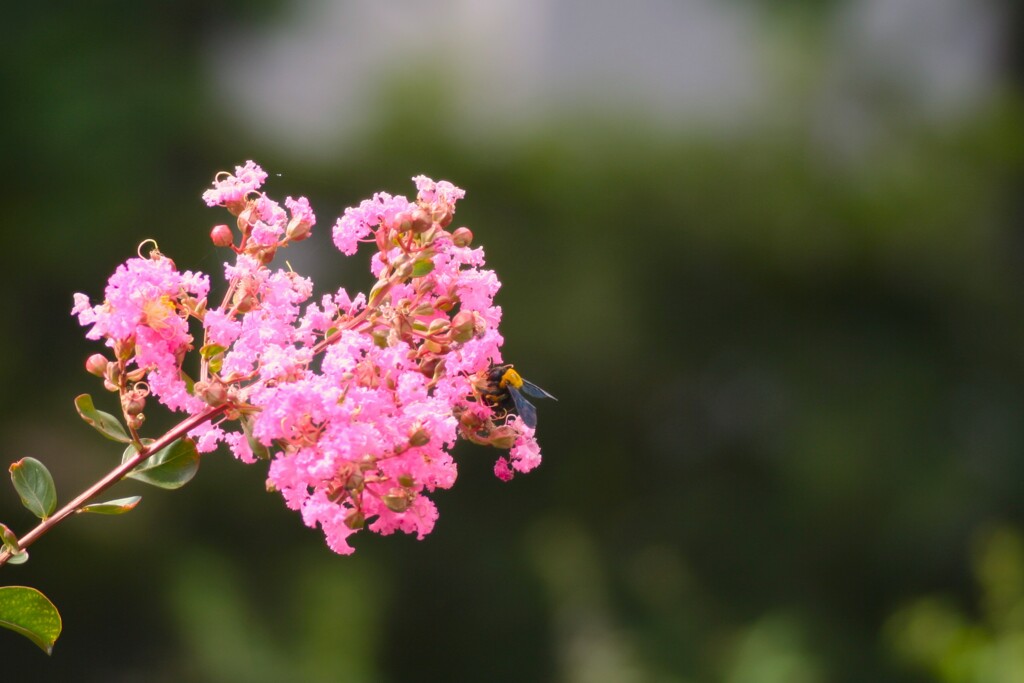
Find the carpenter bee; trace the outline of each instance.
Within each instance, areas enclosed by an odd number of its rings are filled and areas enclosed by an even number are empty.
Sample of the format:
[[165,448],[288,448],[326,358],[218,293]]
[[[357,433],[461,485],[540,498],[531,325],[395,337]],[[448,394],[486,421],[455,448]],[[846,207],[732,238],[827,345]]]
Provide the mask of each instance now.
[[535,428],[537,423],[537,416],[536,409],[523,394],[536,398],[544,398],[557,399],[547,391],[521,377],[511,364],[505,364],[492,367],[487,374],[487,383],[482,392],[485,401],[494,407],[503,410],[505,414],[517,414],[529,428]]

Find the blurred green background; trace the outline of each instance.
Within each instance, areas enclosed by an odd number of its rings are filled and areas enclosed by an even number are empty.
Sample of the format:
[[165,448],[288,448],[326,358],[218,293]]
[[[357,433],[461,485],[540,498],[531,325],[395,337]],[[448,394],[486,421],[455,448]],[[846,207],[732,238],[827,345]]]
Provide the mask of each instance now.
[[[190,485],[174,493],[123,484],[114,493],[144,496],[131,516],[69,520],[32,548],[29,564],[1,569],[0,584],[36,585],[62,609],[66,629],[51,659],[15,635],[0,631],[4,681],[558,681],[593,683],[1007,682],[1024,680],[1024,138],[1024,13],[1013,0],[648,0],[604,6],[579,0],[397,3],[266,1],[20,3],[4,9],[7,28],[0,49],[4,327],[0,340],[3,444],[7,463],[29,454],[49,464],[65,500],[110,468],[120,453],[77,420],[71,399],[83,392],[113,404],[81,364],[95,349],[69,314],[73,291],[99,296],[107,276],[149,236],[183,268],[221,272],[207,230],[226,217],[198,199],[216,171],[253,159],[271,172],[271,195],[309,195],[320,219],[314,237],[285,254],[296,270],[314,275],[322,290],[366,285],[366,254],[347,260],[330,250],[329,229],[342,209],[379,190],[412,195],[411,176],[422,172],[468,189],[455,220],[472,228],[501,279],[506,358],[561,400],[539,405],[543,467],[506,485],[492,477],[493,451],[461,446],[459,485],[435,497],[442,516],[428,540],[361,534],[353,557],[338,557],[263,485],[266,470],[213,453]],[[11,487],[0,487],[0,519],[21,533],[33,524]]]

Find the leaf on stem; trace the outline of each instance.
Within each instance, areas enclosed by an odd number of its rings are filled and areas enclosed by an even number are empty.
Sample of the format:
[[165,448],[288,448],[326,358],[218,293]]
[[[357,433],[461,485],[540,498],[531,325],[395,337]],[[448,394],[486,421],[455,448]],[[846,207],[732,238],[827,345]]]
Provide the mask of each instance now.
[[269,460],[270,456],[270,452],[268,448],[261,443],[253,434],[252,427],[252,418],[247,416],[241,419],[240,423],[248,444],[254,456],[258,459]]
[[75,398],[75,405],[78,412],[84,421],[109,439],[124,443],[130,443],[131,439],[118,419],[109,413],[97,410],[94,406],[91,396],[87,394],[83,394]]
[[40,461],[30,457],[26,457],[12,464],[9,469],[14,486],[20,497],[23,505],[40,519],[47,519],[56,507],[56,494],[55,487],[52,477],[46,467]]
[[[199,454],[192,439],[178,439],[148,458],[130,472],[127,476],[164,489],[178,489],[193,478],[199,468]],[[122,464],[137,454],[136,445],[129,445],[122,456]]]
[[50,600],[38,590],[23,586],[0,586],[0,626],[10,629],[28,638],[45,652],[51,654],[55,643],[61,632],[62,624],[59,612]]
[[420,258],[413,263],[412,276],[414,278],[422,277],[433,271],[434,267],[434,263],[432,259],[428,258]]
[[0,542],[3,548],[12,554],[7,561],[8,564],[22,564],[28,560],[28,552],[21,549],[16,535],[5,525],[0,522]]
[[117,499],[100,503],[95,503],[87,505],[81,508],[78,512],[112,515],[122,514],[133,510],[141,500],[141,496],[132,496],[132,497]]

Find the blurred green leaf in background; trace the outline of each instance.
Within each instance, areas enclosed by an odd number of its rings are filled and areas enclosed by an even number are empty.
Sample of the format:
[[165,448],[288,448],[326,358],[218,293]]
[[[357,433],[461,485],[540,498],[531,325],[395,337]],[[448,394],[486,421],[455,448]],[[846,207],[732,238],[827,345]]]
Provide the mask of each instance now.
[[[292,267],[326,285],[366,289],[365,255],[346,260],[329,248],[330,226],[344,207],[377,190],[401,192],[416,173],[447,179],[468,190],[455,222],[470,227],[500,277],[506,359],[560,399],[538,405],[543,467],[506,485],[494,479],[489,452],[460,450],[461,486],[437,497],[441,518],[429,539],[364,538],[353,557],[338,558],[264,487],[264,472],[208,454],[196,479],[175,494],[155,490],[133,514],[110,520],[84,514],[32,549],[33,563],[4,569],[3,583],[33,583],[60,604],[66,628],[52,659],[14,638],[0,640],[7,673],[20,680],[438,680],[727,683],[1006,681],[1024,679],[1018,607],[1024,510],[1024,309],[1022,12],[1016,3],[960,0],[648,1],[620,9],[576,1],[445,5],[443,10],[346,2],[24,4],[10,9],[0,77],[8,102],[3,109],[6,328],[0,339],[4,439],[10,461],[29,454],[46,462],[60,491],[79,491],[121,455],[82,433],[72,398],[96,387],[81,365],[93,349],[69,315],[73,291],[98,296],[109,272],[149,237],[182,268],[220,272],[208,230],[219,220],[198,198],[215,172],[253,158],[271,172],[270,192],[309,196],[319,218],[313,237],[287,254]],[[0,518],[18,534],[33,523],[13,492],[0,493]]]

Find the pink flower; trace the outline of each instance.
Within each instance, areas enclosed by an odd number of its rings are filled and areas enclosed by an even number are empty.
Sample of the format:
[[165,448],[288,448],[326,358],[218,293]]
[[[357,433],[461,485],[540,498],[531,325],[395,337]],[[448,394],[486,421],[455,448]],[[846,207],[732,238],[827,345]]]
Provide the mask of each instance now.
[[213,188],[203,193],[203,199],[208,206],[227,206],[244,201],[249,193],[257,191],[265,181],[268,174],[252,161],[247,161],[244,167],[235,167],[235,175],[226,174],[220,175],[214,180]]
[[[542,457],[533,432],[504,404],[495,405],[492,367],[502,362],[501,308],[493,304],[502,283],[486,268],[483,248],[457,247],[449,229],[455,205],[466,193],[448,182],[416,176],[417,201],[381,192],[344,212],[331,231],[335,247],[350,256],[363,241],[377,245],[369,267],[378,281],[369,296],[340,290],[311,301],[314,283],[289,269],[273,269],[268,264],[283,248],[307,238],[316,219],[306,197],[285,199],[285,208],[259,191],[268,174],[251,161],[231,174],[220,174],[203,197],[209,205],[223,205],[237,217],[242,236],[234,263],[223,264],[227,292],[220,305],[208,301],[209,279],[201,273],[179,273],[168,258],[130,259],[109,279],[103,303],[93,306],[85,295],[75,294],[73,311],[91,339],[101,339],[146,372],[146,390],[168,407],[197,415],[213,406],[223,411],[216,424],[204,423],[189,431],[201,452],[210,452],[221,442],[243,463],[270,456],[266,482],[311,527],[319,527],[334,552],[351,554],[350,536],[364,527],[382,535],[400,531],[424,538],[435,526],[439,515],[431,493],[453,486],[459,474],[451,450],[460,438],[509,450],[495,463],[494,473],[505,481],[539,466]],[[183,378],[182,361],[195,345],[189,330],[190,317],[202,320],[204,354],[190,366],[199,368],[194,387]],[[242,425],[229,429],[229,419],[241,419]]]
[[385,222],[391,222],[397,214],[409,208],[409,202],[402,196],[392,196],[387,193],[381,192],[375,194],[371,200],[363,200],[357,208],[347,208],[333,227],[333,239],[337,248],[345,255],[352,255],[358,250],[358,242],[370,235],[374,228]]

